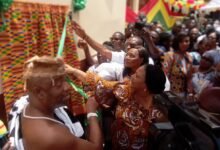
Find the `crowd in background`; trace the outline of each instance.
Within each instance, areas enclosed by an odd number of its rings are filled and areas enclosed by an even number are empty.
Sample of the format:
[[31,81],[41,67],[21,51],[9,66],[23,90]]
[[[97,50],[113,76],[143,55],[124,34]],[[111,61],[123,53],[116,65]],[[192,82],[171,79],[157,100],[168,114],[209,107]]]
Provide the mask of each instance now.
[[[167,31],[163,27],[159,22],[147,23],[146,16],[140,13],[135,23],[128,24],[125,30],[125,34],[119,32],[115,32],[110,39],[102,44],[100,44],[88,35],[86,33],[77,23],[74,23],[76,34],[82,38],[77,45],[84,50],[89,72],[94,72],[106,80],[124,82],[128,80],[131,80],[132,76],[140,66],[142,66],[143,62],[162,68],[166,76],[165,91],[171,91],[180,97],[184,101],[191,103],[198,103],[202,109],[203,108],[212,113],[219,113],[219,104],[218,100],[219,92],[219,84],[220,78],[219,74],[220,60],[220,50],[219,46],[220,42],[220,24],[219,20],[213,20],[209,18],[203,18],[202,22],[192,14],[189,17],[175,23],[171,30]],[[103,130],[105,137],[110,133],[104,133],[109,131],[104,129],[110,129],[112,119],[116,114],[116,118],[120,118],[117,114],[117,109],[110,112],[105,110],[103,112]],[[97,55],[97,60],[91,57],[89,50],[89,45],[98,52]],[[154,79],[148,87],[150,86],[156,90],[160,85]],[[116,140],[120,141],[120,139],[114,137],[113,141]],[[156,119],[162,117],[158,113]],[[102,96],[108,94],[102,91],[103,92]],[[153,94],[159,93],[158,91]]]
[[[185,100],[192,100],[197,101],[200,93],[207,87],[212,86],[219,86],[218,68],[220,61],[220,51],[219,47],[220,41],[220,24],[219,20],[213,20],[209,18],[204,18],[202,22],[198,22],[198,18],[196,18],[192,15],[180,21],[176,22],[170,31],[165,30],[159,22],[147,23],[146,18],[143,14],[140,14],[137,22],[128,24],[125,30],[125,35],[120,32],[115,32],[112,36],[109,41],[104,42],[103,45],[114,54],[116,51],[120,52],[122,51],[126,53],[130,47],[140,45],[146,48],[149,56],[154,64],[161,66],[166,74],[170,82],[170,90],[179,96],[185,98]],[[79,46],[84,49],[86,56],[88,66],[92,66],[94,63],[93,71],[99,72],[103,68],[97,66],[104,62],[110,62],[109,55],[98,50],[98,63],[95,63],[91,58],[88,49],[87,42],[85,39],[79,41]],[[122,62],[124,61],[122,57],[118,57]],[[97,49],[92,43],[92,48]],[[108,78],[111,80],[115,80],[115,78]],[[89,46],[91,44],[89,40],[88,42]],[[108,58],[104,60],[103,58]]]

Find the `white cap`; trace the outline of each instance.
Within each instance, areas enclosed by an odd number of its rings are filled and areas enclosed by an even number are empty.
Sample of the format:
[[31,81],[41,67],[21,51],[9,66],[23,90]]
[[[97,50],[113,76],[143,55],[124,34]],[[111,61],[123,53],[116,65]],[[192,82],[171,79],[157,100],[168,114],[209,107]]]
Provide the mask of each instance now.
[[198,37],[196,42],[194,46],[195,49],[198,49],[198,46],[202,40],[206,37],[206,35],[202,35]]

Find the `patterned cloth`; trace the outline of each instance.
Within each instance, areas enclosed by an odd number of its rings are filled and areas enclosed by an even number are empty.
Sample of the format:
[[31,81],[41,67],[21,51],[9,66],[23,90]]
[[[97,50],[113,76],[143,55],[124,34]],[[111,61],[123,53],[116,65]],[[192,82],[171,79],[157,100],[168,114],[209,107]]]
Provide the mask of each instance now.
[[116,109],[116,114],[115,112],[116,119],[113,124],[112,127],[112,137],[113,149],[124,149],[128,150],[133,149],[138,149],[138,150],[142,149],[146,150],[147,148],[147,143],[149,127],[152,117],[151,107],[149,110],[146,109],[135,101],[135,100],[131,98],[129,87],[130,86],[127,82],[127,84],[118,84],[114,89],[114,93],[118,100],[118,103]]
[[87,76],[88,85],[91,84],[90,88],[96,92],[93,93],[98,102],[102,104],[107,104],[107,106],[111,106],[111,105],[115,104],[115,100],[117,99],[116,109],[115,114],[115,121],[113,122],[111,131],[112,135],[112,142],[113,148],[118,150],[123,149],[128,150],[133,149],[146,150],[147,146],[148,132],[151,121],[155,119],[158,115],[154,110],[153,106],[148,110],[143,107],[139,104],[131,97],[131,93],[130,84],[129,80],[122,83],[103,80],[97,77],[96,75],[89,73]]
[[[10,109],[15,100],[24,95],[23,88],[22,74],[23,70],[23,65],[26,60],[31,57],[35,55],[40,55],[38,56],[46,55],[55,56],[58,48],[58,45],[61,35],[65,19],[67,8],[66,6],[60,6],[30,3],[14,2],[10,9],[4,14],[6,21],[7,28],[4,32],[0,32],[0,69],[2,74],[3,90],[5,98],[5,102],[7,113]],[[73,37],[73,31],[68,25],[64,51],[64,58],[67,63],[79,69],[79,63],[77,54],[76,50],[76,46]],[[82,100],[81,96],[77,93],[73,92],[73,96],[70,104],[74,109],[76,114],[82,113],[84,111],[81,106]],[[77,85],[81,82],[75,81]],[[0,19],[0,25],[2,22],[1,17]]]
[[170,90],[177,94],[186,96],[187,88],[187,78],[191,72],[190,73],[192,66],[192,58],[189,53],[186,53],[183,57],[177,53],[175,52],[167,52],[169,53],[165,53],[164,57],[163,68],[164,71],[168,77],[171,83],[171,88]]
[[[28,101],[28,96],[24,96],[20,98],[20,99],[16,101],[11,110],[9,114],[9,129],[10,137],[14,137],[12,142],[15,144],[15,148],[19,150],[24,150],[22,137],[21,126],[20,118],[25,107],[29,102]],[[84,133],[83,129],[79,121],[72,116],[70,117],[67,111],[66,112],[66,107],[60,107],[54,110],[54,115],[68,128],[71,133],[77,137],[82,137],[82,136]]]

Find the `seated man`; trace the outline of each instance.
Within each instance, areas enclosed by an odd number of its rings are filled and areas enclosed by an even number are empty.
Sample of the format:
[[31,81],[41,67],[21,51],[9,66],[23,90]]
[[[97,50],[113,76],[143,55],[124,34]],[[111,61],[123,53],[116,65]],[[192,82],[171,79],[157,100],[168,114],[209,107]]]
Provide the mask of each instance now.
[[65,74],[64,63],[61,59],[42,56],[44,57],[35,57],[26,62],[24,74],[25,83],[28,95],[20,98],[20,100],[16,102],[10,114],[9,122],[10,136],[14,137],[14,142],[15,148],[21,150],[25,149],[38,150],[46,150],[51,149],[55,150],[84,149],[102,149],[102,136],[97,117],[96,112],[98,106],[94,99],[89,99],[86,105],[88,114],[87,117],[89,126],[88,135],[88,141],[79,138],[84,133],[80,123],[73,118],[70,118],[67,111],[64,106],[65,104],[65,100],[69,98],[67,84],[65,81]]

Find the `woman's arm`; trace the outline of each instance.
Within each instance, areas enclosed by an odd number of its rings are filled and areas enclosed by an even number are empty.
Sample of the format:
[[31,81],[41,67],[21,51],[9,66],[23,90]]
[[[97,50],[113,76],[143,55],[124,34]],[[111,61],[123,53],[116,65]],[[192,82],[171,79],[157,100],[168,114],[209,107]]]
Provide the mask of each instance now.
[[73,27],[73,28],[78,36],[80,37],[88,43],[91,47],[102,55],[106,57],[106,58],[111,60],[112,56],[112,54],[111,50],[108,49],[101,44],[92,39],[89,35],[88,36],[83,28],[82,30],[82,28],[79,24],[74,21],[72,21]]
[[85,82],[86,77],[86,73],[82,71],[79,69],[74,68],[67,64],[65,64],[65,72],[68,74],[72,74],[73,75],[78,79],[83,82]]
[[152,59],[159,59],[161,56],[163,52],[164,51],[162,51],[158,48],[156,46],[151,37],[149,29],[145,28],[143,28],[144,33],[143,37],[147,42],[148,47],[150,55],[152,55],[150,56],[154,58]]
[[193,70],[193,66],[191,65],[188,71],[187,76],[187,95],[189,100],[193,101],[194,99],[194,91],[192,81]]
[[85,41],[80,39],[78,42],[78,47],[83,49],[85,55],[86,61],[87,66],[90,67],[95,64],[95,62],[91,56],[89,48],[86,42]]
[[112,106],[115,100],[115,93],[113,93],[115,85],[119,82],[117,81],[108,81],[103,79],[97,75],[93,73],[89,72],[86,73],[78,69],[74,68],[69,65],[66,64],[65,66],[66,72],[73,75],[84,83],[84,89],[87,94],[89,97],[94,96],[95,96],[97,102],[101,105],[106,108]]

